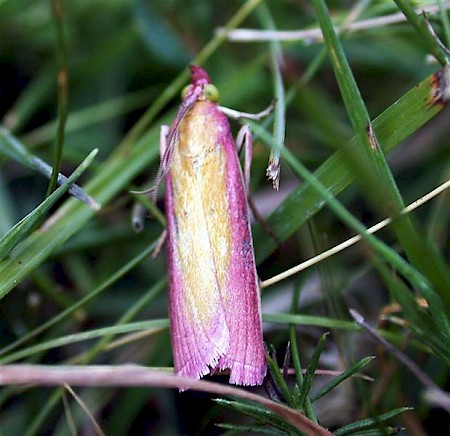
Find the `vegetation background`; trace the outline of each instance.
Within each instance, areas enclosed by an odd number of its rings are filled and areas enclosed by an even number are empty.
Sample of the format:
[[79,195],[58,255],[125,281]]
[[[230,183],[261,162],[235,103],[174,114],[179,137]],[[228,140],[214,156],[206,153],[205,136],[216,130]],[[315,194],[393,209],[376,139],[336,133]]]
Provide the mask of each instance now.
[[[0,372],[13,363],[103,365],[130,363],[165,369],[172,365],[168,323],[165,258],[163,253],[153,260],[150,255],[165,223],[155,210],[137,235],[129,222],[134,201],[150,206],[143,196],[132,195],[129,191],[152,181],[157,171],[159,126],[173,119],[181,90],[188,80],[188,63],[203,64],[221,93],[220,104],[247,112],[259,112],[276,97],[278,109],[268,122],[253,125],[256,136],[252,172],[252,190],[257,205],[281,243],[277,243],[255,223],[254,242],[260,278],[264,281],[320,253],[389,216],[397,217],[392,225],[356,245],[274,284],[264,282],[262,305],[266,344],[275,351],[281,367],[289,340],[292,358],[288,366],[308,368],[306,373],[275,380],[277,399],[337,434],[448,434],[448,397],[435,401],[426,395],[448,387],[450,360],[449,196],[445,191],[407,216],[398,215],[404,207],[450,179],[448,107],[450,76],[447,54],[435,39],[450,45],[448,1],[375,1],[231,0],[38,0],[0,0],[0,237]],[[67,388],[8,386],[0,390],[0,433],[6,436],[57,434],[207,434],[238,433],[299,434],[299,430],[262,407],[233,397],[162,388],[73,387],[75,395]],[[103,207],[98,211],[65,196],[43,202],[50,184],[41,173],[43,160],[69,176],[94,148],[99,149],[96,158],[77,182]],[[253,32],[249,41],[230,41],[218,28],[239,28],[313,31],[286,42],[257,41]],[[350,318],[349,307],[357,310],[400,354],[418,366],[413,373]],[[275,192],[264,178],[270,147],[277,153],[283,141],[280,190]],[[413,8],[433,8],[428,19],[437,37]],[[389,17],[405,13],[409,18],[390,25]],[[334,387],[333,382],[342,371],[346,381]],[[385,17],[373,28],[364,20]],[[337,39],[329,19],[342,29]],[[226,383],[226,376],[213,376],[212,380]],[[255,388],[256,395],[268,396],[263,388]],[[371,377],[371,381],[356,375],[357,371]],[[364,21],[359,31],[351,26]],[[334,371],[322,376],[319,370]],[[156,205],[164,211],[162,199]]]

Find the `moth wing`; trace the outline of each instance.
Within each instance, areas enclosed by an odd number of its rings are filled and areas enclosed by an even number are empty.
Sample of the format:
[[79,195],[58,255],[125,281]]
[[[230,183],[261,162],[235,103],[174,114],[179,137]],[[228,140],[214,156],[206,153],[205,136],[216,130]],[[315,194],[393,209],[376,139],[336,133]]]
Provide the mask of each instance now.
[[248,206],[241,167],[234,149],[234,144],[225,141],[229,148],[227,152],[227,197],[229,206],[232,231],[232,254],[226,281],[226,315],[227,323],[230,333],[230,346],[226,356],[220,359],[218,368],[222,369],[230,368],[230,383],[245,385],[261,385],[266,373],[266,363],[265,350],[263,341],[260,302],[260,294],[253,247]]
[[168,220],[168,260],[170,281],[169,286],[169,304],[175,372],[180,375],[197,378],[209,373],[210,369],[216,367],[220,358],[225,355],[228,350],[230,339],[220,292],[215,261],[212,251],[209,236],[208,223],[204,215],[200,199],[196,196],[177,198],[177,205],[173,205],[172,186],[168,180],[166,206],[171,212],[167,214]]

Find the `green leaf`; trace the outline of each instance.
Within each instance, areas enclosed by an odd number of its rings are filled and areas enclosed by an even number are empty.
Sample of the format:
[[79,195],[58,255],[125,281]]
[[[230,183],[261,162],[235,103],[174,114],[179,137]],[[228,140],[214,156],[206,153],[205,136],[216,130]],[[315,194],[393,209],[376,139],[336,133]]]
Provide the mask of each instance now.
[[319,360],[322,352],[325,345],[326,338],[328,335],[328,333],[324,333],[321,337],[317,345],[310,362],[306,369],[306,370],[301,387],[300,385],[299,402],[300,408],[304,408],[308,396],[310,391]]
[[241,435],[245,433],[253,433],[267,435],[276,436],[285,435],[287,432],[272,430],[274,429],[265,428],[259,425],[237,425],[224,423],[215,424],[217,427],[230,430],[226,432],[225,431],[224,435]]
[[[280,165],[281,151],[284,146],[286,123],[286,108],[285,93],[281,69],[282,57],[282,52],[280,43],[276,41],[270,42],[271,54],[271,63],[273,78],[274,95],[276,99],[276,103],[274,111],[274,122],[273,131],[274,145],[271,149],[268,166],[266,172],[268,180],[272,181],[273,186],[275,190],[279,190],[280,176]],[[267,6],[264,4],[257,11],[265,28],[275,30],[275,24]]]
[[[0,240],[0,261],[6,257],[12,249],[30,233],[36,225],[45,215],[54,204],[71,188],[73,184],[89,166],[97,154],[98,150],[96,149],[92,151],[62,186],[61,186],[48,197],[38,206],[5,234]],[[0,300],[4,296],[0,291]]]
[[430,31],[425,17],[417,15],[409,1],[401,0],[394,0],[398,7],[403,13],[419,35],[419,40],[424,44],[427,49],[443,66],[449,63],[448,54],[445,53],[434,35]]
[[283,377],[282,372],[275,359],[274,359],[267,353],[266,357],[269,368],[270,373],[276,385],[279,389],[289,407],[294,408],[294,401],[292,395],[284,378]]
[[223,406],[237,411],[253,418],[264,424],[270,425],[291,435],[301,435],[301,433],[294,427],[273,413],[259,405],[244,400],[234,401],[222,399],[215,399],[214,401]]
[[100,337],[110,336],[127,333],[158,328],[168,328],[169,324],[168,319],[157,319],[153,320],[137,322],[87,331],[58,338],[47,341],[40,342],[38,345],[23,349],[0,360],[0,364],[7,364],[33,355],[38,353],[67,345],[84,341]]
[[373,428],[379,426],[384,423],[407,411],[414,410],[409,407],[401,407],[388,412],[373,418],[364,419],[350,424],[342,427],[335,431],[334,434],[336,436],[343,436],[352,434],[355,432],[359,432]]
[[[152,244],[128,262],[114,274],[100,284],[87,295],[51,319],[42,324],[31,332],[25,335],[22,335],[20,339],[16,341],[12,344],[0,350],[0,356],[4,355],[27,341],[35,337],[75,312],[82,307],[97,297],[106,290],[110,286],[121,278],[131,270],[144,259],[148,257],[154,250],[156,244]],[[165,285],[166,280],[164,279],[155,285],[157,287]]]
[[[409,91],[373,120],[372,124],[379,141],[385,152],[389,152],[439,113],[444,107],[439,104],[432,104],[432,98],[436,91],[436,79],[442,72],[431,75]],[[304,223],[325,206],[322,196],[318,193],[310,182],[305,182],[289,195],[267,220],[268,225],[275,230],[278,238],[284,241],[300,228]],[[353,181],[354,177],[345,161],[346,157],[345,153],[341,150],[336,152],[328,159],[314,172],[314,176],[335,196],[345,189]],[[276,242],[269,238],[264,237],[264,231],[260,226],[256,226],[253,232],[254,240],[258,242],[255,246],[255,253],[258,264],[266,258],[276,249]],[[355,148],[357,139],[352,137],[347,148]]]
[[329,383],[319,390],[319,391],[310,397],[312,402],[316,401],[324,396],[335,388],[340,384],[346,380],[359,372],[375,358],[370,356],[362,359],[354,364],[340,375],[336,377]]
[[[24,165],[44,175],[45,177],[50,178],[53,171],[52,167],[42,160],[28,152],[24,146],[12,135],[4,128],[0,127],[0,153],[11,158]],[[100,206],[96,201],[86,194],[84,190],[77,185],[72,183],[69,187],[68,192],[72,195],[85,203],[94,210],[99,210]],[[59,173],[57,177],[57,184],[61,185],[67,182],[68,179],[63,174]]]

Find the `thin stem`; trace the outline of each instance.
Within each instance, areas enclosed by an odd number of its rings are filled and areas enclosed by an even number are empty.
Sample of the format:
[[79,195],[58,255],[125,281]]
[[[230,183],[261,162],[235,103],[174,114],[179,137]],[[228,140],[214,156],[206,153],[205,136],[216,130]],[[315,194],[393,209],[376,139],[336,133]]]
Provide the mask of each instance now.
[[37,384],[43,386],[58,386],[62,384],[85,386],[111,387],[116,386],[128,387],[132,386],[139,387],[151,386],[166,388],[177,388],[182,387],[217,394],[234,396],[259,403],[287,421],[297,429],[307,434],[313,434],[319,436],[329,436],[333,435],[328,430],[313,422],[298,412],[264,397],[245,390],[230,386],[206,381],[177,376],[163,371],[158,371],[135,365],[98,366],[24,365],[3,365],[2,370],[2,377],[0,381],[0,385],[16,385]]
[[[418,365],[403,353],[398,350],[385,339],[380,336],[375,329],[366,322],[363,316],[354,309],[350,309],[349,312],[357,324],[364,328],[364,330],[387,350],[399,361],[413,373],[421,383],[431,391],[442,392],[438,386],[434,382]],[[446,399],[449,401],[450,397]]]
[[[285,31],[273,30],[267,30],[247,29],[241,28],[228,32],[227,36],[228,40],[238,42],[259,42],[272,41],[289,42],[302,41],[310,44],[315,43],[320,43],[324,40],[320,29],[316,28],[304,30]],[[345,31],[347,33],[377,28],[399,23],[406,21],[406,18],[403,13],[395,13],[395,14],[358,21],[350,24],[344,24],[336,29],[338,33]],[[416,10],[417,14],[423,11],[430,13],[435,13],[439,11],[439,6],[433,4],[432,6],[424,7]],[[441,10],[445,11],[450,9],[450,2],[442,2]],[[223,28],[219,28],[218,33],[223,32]]]
[[58,121],[55,142],[54,165],[47,192],[47,196],[51,194],[56,188],[58,181],[58,175],[62,157],[62,153],[64,142],[64,138],[65,126],[67,118],[68,94],[68,79],[67,60],[66,47],[64,35],[63,16],[63,9],[62,0],[51,0],[52,11],[56,32],[57,47],[58,67]]
[[[272,285],[289,277],[322,261],[327,258],[332,256],[362,240],[362,235],[357,235],[312,258],[273,277],[262,282],[260,287],[264,288]],[[406,214],[416,209],[424,204],[450,187],[450,180],[447,180],[446,182],[419,199],[408,205],[401,213]],[[367,233],[373,234],[385,227],[392,222],[392,218],[387,218],[367,229]]]

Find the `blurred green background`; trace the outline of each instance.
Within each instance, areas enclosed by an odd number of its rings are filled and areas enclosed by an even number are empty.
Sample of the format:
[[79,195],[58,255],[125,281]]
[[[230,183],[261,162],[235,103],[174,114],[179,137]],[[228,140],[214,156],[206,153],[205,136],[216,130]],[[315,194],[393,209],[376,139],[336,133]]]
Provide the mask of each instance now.
[[[390,169],[376,183],[362,149],[353,148],[354,162],[346,144],[355,135],[352,114],[361,115],[362,111],[344,105],[330,60],[321,41],[308,39],[272,45],[268,42],[231,42],[215,33],[233,19],[230,26],[267,30],[269,21],[276,30],[302,30],[319,27],[315,10],[307,0],[273,0],[249,2],[234,0],[55,0],[53,4],[63,9],[60,18],[52,14],[52,2],[45,0],[0,0],[0,228],[2,236],[44,200],[48,185],[46,178],[28,167],[21,153],[11,151],[13,140],[33,155],[53,165],[58,118],[58,66],[66,59],[68,79],[67,118],[60,171],[68,176],[94,147],[100,149],[95,161],[78,181],[103,207],[98,213],[74,200],[61,200],[45,215],[49,217],[63,204],[63,217],[48,231],[22,232],[13,250],[1,261],[0,356],[4,364],[20,361],[48,364],[78,363],[115,364],[132,362],[158,368],[172,366],[167,317],[165,254],[150,258],[151,246],[164,228],[156,218],[147,219],[143,233],[135,234],[129,220],[135,198],[128,191],[151,182],[157,172],[159,126],[171,120],[179,103],[179,92],[187,82],[186,65],[200,60],[220,92],[220,105],[248,112],[259,112],[275,98],[287,109],[282,124],[275,125],[275,138],[285,132],[285,146],[310,172],[329,164],[339,149],[342,159],[328,173],[324,185],[358,221],[369,227],[387,216],[393,179],[404,204],[409,204],[450,178],[449,113],[444,103],[430,104],[439,64],[427,61],[428,50],[423,36],[408,22],[342,33],[341,42],[363,100],[372,119],[392,109],[375,127],[381,147],[393,150],[385,155]],[[440,407],[423,400],[423,386],[384,350],[351,323],[347,308],[355,307],[443,388],[449,383],[448,319],[449,195],[445,193],[414,212],[413,224],[400,222],[396,230],[386,229],[376,235],[391,250],[382,255],[367,242],[349,249],[263,291],[262,304],[266,343],[275,346],[281,364],[288,339],[294,289],[302,290],[297,313],[311,317],[294,319],[302,363],[306,366],[322,333],[331,331],[317,368],[341,371],[363,357],[376,354],[378,358],[366,369],[374,381],[349,380],[313,405],[319,422],[331,430],[365,417],[374,416],[402,405],[416,408],[396,418],[392,426],[405,428],[402,434],[447,434],[448,416]],[[259,275],[263,281],[355,235],[355,229],[304,187],[309,185],[282,159],[281,190],[275,193],[264,177],[270,146],[256,134],[252,173],[252,188],[256,204],[282,242],[278,245],[256,224],[254,241]],[[106,435],[143,434],[223,434],[215,424],[226,422],[249,423],[249,418],[212,402],[208,395],[191,392],[182,394],[161,388],[111,389],[76,389]],[[53,389],[8,387],[0,390],[0,433],[7,436],[29,434],[94,434],[90,420],[69,394]],[[399,6],[389,1],[335,1],[327,2],[334,23],[399,14]],[[52,339],[111,326],[99,339],[66,340],[65,346],[46,346]],[[139,321],[149,321],[114,346],[114,326]],[[448,11],[430,17],[437,34],[449,45]],[[412,269],[412,280],[388,255],[398,252]],[[329,379],[317,375],[312,389],[313,393]],[[277,72],[281,73],[287,99],[276,85]],[[418,285],[423,276],[431,284],[429,295]],[[426,298],[432,310],[422,310],[415,299]],[[403,107],[394,103],[412,89],[412,93]],[[439,2],[414,2],[410,6],[439,6]],[[274,68],[276,54],[282,54],[283,63]],[[411,228],[417,238],[407,243]],[[164,211],[162,196],[156,204]],[[272,124],[265,124],[267,131],[272,134]],[[58,26],[64,37],[58,41]],[[39,215],[38,226],[46,219]]]

